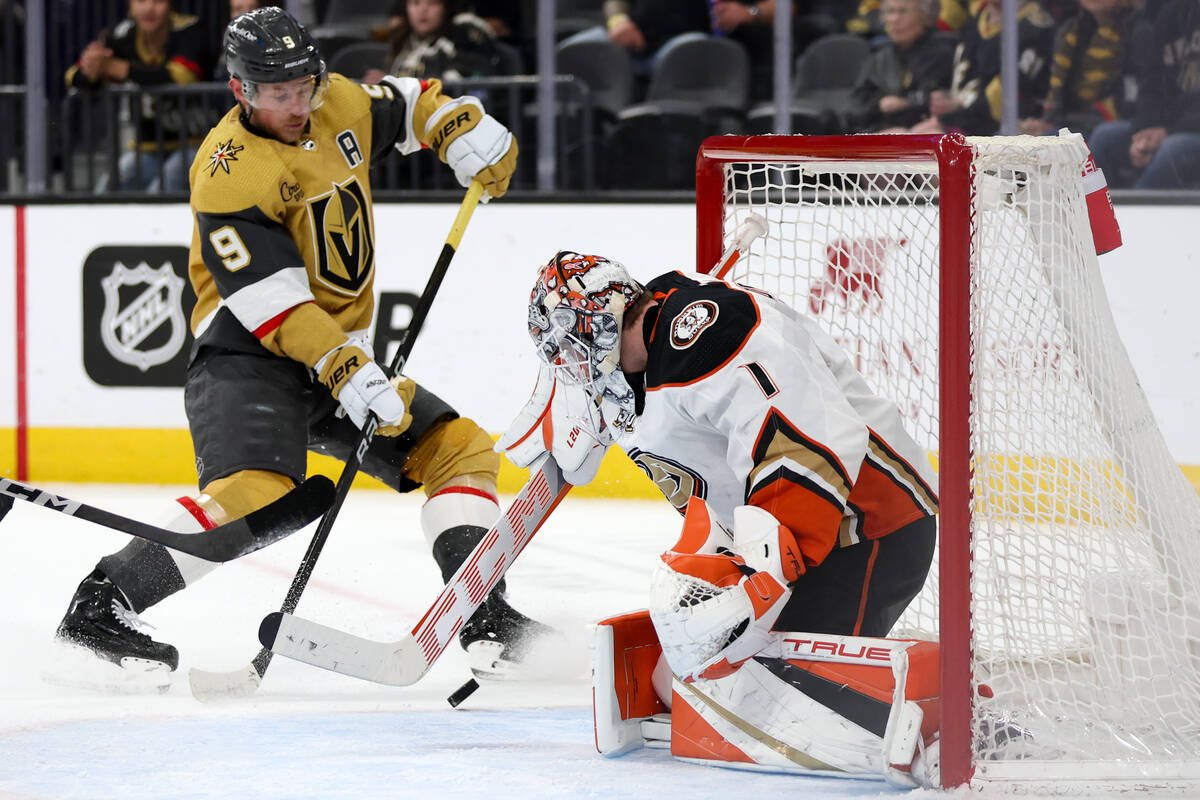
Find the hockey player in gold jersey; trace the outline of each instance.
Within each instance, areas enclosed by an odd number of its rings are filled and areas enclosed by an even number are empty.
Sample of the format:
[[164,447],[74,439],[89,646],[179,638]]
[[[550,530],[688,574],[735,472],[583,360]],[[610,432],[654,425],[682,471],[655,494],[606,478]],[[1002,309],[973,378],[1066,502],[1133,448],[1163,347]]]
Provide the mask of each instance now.
[[[166,524],[176,530],[198,532],[243,516],[286,494],[305,474],[307,449],[346,459],[371,412],[379,418],[378,434],[362,460],[362,469],[401,493],[423,486],[427,496],[420,523],[445,580],[497,518],[496,479],[499,463],[486,433],[432,393],[401,375],[389,380],[370,355],[375,246],[368,170],[395,147],[402,155],[432,147],[464,186],[477,179],[492,198],[504,195],[516,164],[517,145],[511,133],[471,97],[447,98],[439,82],[389,77],[378,85],[361,85],[327,72],[316,46],[304,28],[280,8],[268,7],[236,17],[225,30],[225,52],[236,104],[209,133],[189,171],[194,222],[189,269],[197,300],[191,321],[195,340],[184,394],[202,494],[174,502]],[[93,652],[116,677],[164,687],[179,661],[176,649],[136,631],[136,615],[211,571],[215,564],[138,540],[102,560],[80,585],[57,632],[59,640]],[[484,651],[476,663],[513,665],[530,636],[545,629],[506,604],[501,584],[459,634],[465,648]]]

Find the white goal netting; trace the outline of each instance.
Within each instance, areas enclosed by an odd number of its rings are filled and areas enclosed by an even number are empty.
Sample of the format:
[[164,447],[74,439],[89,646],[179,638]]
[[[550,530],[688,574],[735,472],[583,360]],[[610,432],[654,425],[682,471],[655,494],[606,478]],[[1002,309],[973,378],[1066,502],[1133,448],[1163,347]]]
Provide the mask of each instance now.
[[[973,150],[969,218],[970,292],[960,300],[970,327],[969,383],[972,670],[976,688],[986,685],[972,712],[976,776],[1127,779],[1200,777],[1200,500],[1167,451],[1113,323],[1094,254],[1079,172],[1087,149],[1068,139],[1016,137],[966,140]],[[936,465],[939,451],[939,279],[942,235],[939,164],[932,158],[862,158],[847,136],[846,157],[753,157],[724,164],[724,206],[699,223],[720,226],[726,243],[749,212],[767,217],[769,229],[728,277],[765,289],[815,317],[839,340],[877,391],[894,399]],[[926,588],[893,633],[939,636],[937,556]],[[1030,731],[1033,742],[985,736],[1003,719]]]

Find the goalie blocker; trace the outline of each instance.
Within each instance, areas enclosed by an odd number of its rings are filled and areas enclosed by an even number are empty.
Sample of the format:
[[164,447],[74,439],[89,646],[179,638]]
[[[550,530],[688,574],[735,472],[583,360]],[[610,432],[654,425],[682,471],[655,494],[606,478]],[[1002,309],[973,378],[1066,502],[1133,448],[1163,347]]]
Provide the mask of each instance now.
[[711,680],[682,681],[671,676],[648,610],[602,619],[595,631],[593,690],[596,749],[604,756],[616,756],[642,746],[668,748],[673,756],[691,762],[746,769],[816,774],[827,777],[880,778],[902,787],[936,785],[939,718],[938,643],[926,641],[778,632],[770,646],[730,674]]

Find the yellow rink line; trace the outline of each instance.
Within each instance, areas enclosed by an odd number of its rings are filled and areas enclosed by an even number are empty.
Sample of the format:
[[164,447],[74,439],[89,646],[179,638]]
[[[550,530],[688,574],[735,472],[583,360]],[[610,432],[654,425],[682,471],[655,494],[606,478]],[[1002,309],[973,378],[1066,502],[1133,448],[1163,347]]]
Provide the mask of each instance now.
[[[33,484],[56,482],[79,483],[111,483],[193,485],[197,480],[189,431],[178,429],[119,429],[33,428],[28,433],[28,481]],[[595,497],[662,498],[656,487],[623,454],[615,449],[606,456],[596,480],[590,485],[576,489],[572,494]],[[16,476],[16,434],[13,428],[0,428],[0,476]],[[503,494],[516,494],[527,480],[529,471],[515,467],[502,458],[499,489]],[[309,453],[310,474],[324,474],[336,481],[342,469],[342,463],[332,458]],[[386,488],[382,483],[359,472],[354,488]]]
[[[29,482],[134,483],[189,485],[196,482],[190,436],[185,429],[35,428],[28,431]],[[661,498],[657,488],[615,447],[606,457],[594,482],[573,492],[579,496],[637,498]],[[16,433],[14,428],[0,428],[0,475],[16,477]],[[502,460],[499,491],[506,494],[515,494],[526,481],[528,472]],[[341,470],[341,463],[327,457],[309,454],[309,472],[327,475],[336,480]],[[1200,493],[1200,465],[1182,465],[1181,470]],[[354,487],[385,488],[377,481],[360,473]]]

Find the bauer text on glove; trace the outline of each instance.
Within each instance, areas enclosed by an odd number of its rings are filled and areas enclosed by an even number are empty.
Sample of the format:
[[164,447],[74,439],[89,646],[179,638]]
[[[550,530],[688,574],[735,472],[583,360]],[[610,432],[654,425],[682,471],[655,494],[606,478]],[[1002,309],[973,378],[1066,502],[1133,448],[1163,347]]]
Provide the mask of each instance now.
[[317,362],[316,369],[320,381],[336,397],[350,419],[357,427],[362,428],[369,413],[374,413],[379,420],[380,426],[377,432],[385,436],[396,436],[408,428],[412,419],[408,409],[415,391],[415,383],[401,375],[389,380],[381,368],[357,345],[345,344],[330,351]]
[[485,113],[479,100],[473,97],[460,97],[442,106],[430,117],[426,126],[425,137],[440,159],[450,166],[460,184],[466,188],[474,180],[480,181],[489,197],[500,197],[506,192],[515,168],[518,150],[516,141],[509,130],[492,116]]

